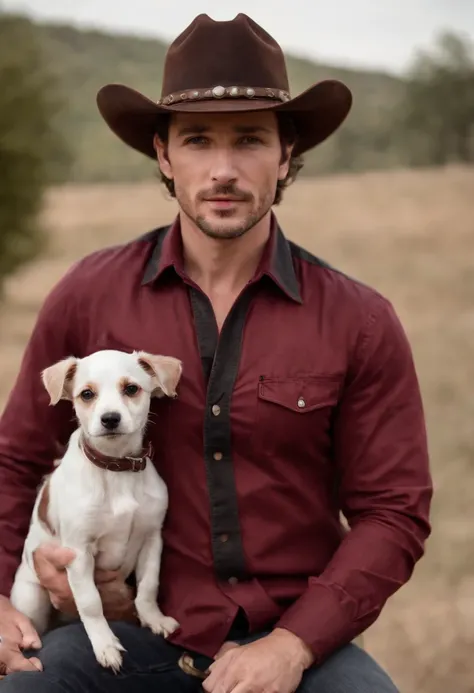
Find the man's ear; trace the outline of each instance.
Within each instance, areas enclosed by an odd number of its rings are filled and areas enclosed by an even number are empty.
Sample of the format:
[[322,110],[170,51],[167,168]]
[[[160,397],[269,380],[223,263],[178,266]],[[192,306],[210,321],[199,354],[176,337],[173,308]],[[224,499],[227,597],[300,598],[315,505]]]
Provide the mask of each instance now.
[[173,398],[177,398],[176,388],[182,373],[182,365],[181,361],[173,357],[150,354],[146,352],[140,351],[137,355],[139,365],[152,377],[154,387],[151,395],[157,397],[162,397],[165,395]]
[[41,375],[43,384],[50,397],[50,405],[56,405],[61,399],[72,400],[72,388],[74,376],[77,369],[78,359],[74,357],[69,357],[56,363],[42,371]]
[[172,170],[168,155],[168,148],[167,143],[162,141],[156,133],[153,140],[153,144],[156,154],[159,167],[161,171],[170,181],[173,177]]
[[282,154],[280,162],[278,178],[282,182],[287,176],[289,172],[291,162],[291,158],[294,146],[294,144],[286,144],[282,148]]

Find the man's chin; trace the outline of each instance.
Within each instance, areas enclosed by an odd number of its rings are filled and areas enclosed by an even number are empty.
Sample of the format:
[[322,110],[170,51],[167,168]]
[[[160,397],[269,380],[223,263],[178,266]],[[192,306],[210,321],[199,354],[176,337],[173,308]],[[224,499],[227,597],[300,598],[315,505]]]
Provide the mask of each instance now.
[[231,218],[211,219],[208,217],[198,216],[195,221],[196,225],[205,235],[211,238],[223,240],[235,239],[242,236],[255,226],[259,219],[253,216],[242,219]]
[[204,234],[210,238],[221,240],[229,240],[237,238],[242,236],[250,229],[242,228],[211,228],[207,227],[205,228],[201,228],[201,230]]

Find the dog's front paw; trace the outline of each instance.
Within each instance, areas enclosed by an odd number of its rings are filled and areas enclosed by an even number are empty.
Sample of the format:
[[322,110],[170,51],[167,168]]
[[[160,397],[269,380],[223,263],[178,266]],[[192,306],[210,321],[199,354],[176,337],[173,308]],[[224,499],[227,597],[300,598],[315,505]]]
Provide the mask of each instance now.
[[156,632],[163,635],[166,638],[174,632],[179,628],[179,623],[172,617],[162,615],[160,624],[158,627],[160,631],[155,631],[152,627],[153,632]]
[[153,619],[148,619],[152,622],[143,625],[148,625],[152,632],[159,635],[163,635],[165,638],[172,634],[179,627],[179,623],[172,617],[166,616],[162,614],[159,618]]
[[172,634],[179,626],[179,623],[173,618],[165,615],[158,609],[139,610],[137,609],[140,621],[142,626],[150,628],[153,633],[155,634],[164,636],[165,638]]
[[101,666],[112,669],[116,673],[120,670],[122,663],[122,653],[125,649],[116,636],[112,634],[112,636],[105,639],[98,638],[95,642],[92,642],[93,649],[97,660]]

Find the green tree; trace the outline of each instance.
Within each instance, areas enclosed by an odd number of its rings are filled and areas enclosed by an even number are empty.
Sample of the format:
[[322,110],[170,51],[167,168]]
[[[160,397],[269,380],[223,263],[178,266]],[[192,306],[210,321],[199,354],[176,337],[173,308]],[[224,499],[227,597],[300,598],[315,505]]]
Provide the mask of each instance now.
[[61,104],[58,93],[45,65],[41,49],[36,40],[35,27],[28,19],[4,13],[0,9],[0,294],[4,285],[5,278],[20,266],[36,257],[45,248],[45,236],[38,219],[44,192],[63,166],[67,166],[69,161],[65,145],[56,134],[54,119]]
[[470,163],[474,161],[474,45],[468,37],[447,32],[440,35],[432,51],[420,51],[414,60],[408,75],[398,123],[410,164],[442,165],[451,162]]

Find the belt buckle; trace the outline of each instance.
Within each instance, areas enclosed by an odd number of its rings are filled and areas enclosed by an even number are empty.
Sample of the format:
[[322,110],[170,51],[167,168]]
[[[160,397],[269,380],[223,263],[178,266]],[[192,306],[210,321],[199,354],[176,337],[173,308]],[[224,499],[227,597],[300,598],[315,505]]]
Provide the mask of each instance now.
[[194,661],[190,654],[185,652],[180,657],[178,661],[178,665],[184,673],[193,676],[202,680],[206,679],[209,674],[208,670],[203,671],[194,666]]

